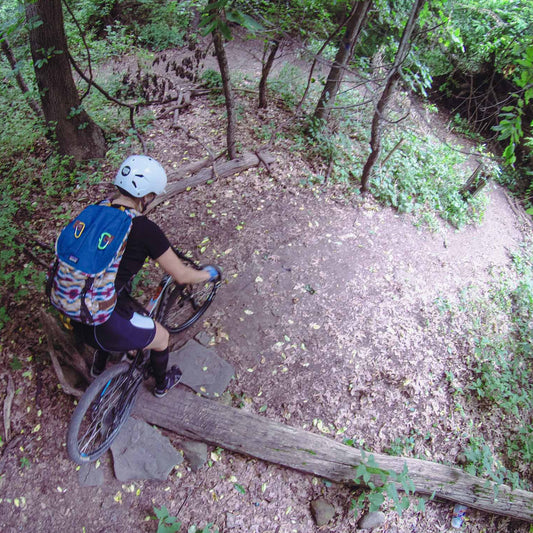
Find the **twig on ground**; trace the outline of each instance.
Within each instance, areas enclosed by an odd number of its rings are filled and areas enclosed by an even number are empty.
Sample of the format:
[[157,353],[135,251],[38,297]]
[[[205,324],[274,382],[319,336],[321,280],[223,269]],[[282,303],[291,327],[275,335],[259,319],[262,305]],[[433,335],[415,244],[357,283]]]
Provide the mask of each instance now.
[[4,432],[6,443],[10,440],[11,413],[11,409],[14,396],[14,385],[12,377],[9,373],[8,375],[8,379],[6,397],[4,401],[3,411],[4,423]]
[[271,169],[269,164],[263,156],[259,150],[254,152],[256,156],[257,156],[259,160],[265,167],[269,175],[271,175]]
[[23,435],[17,435],[17,436],[10,440],[7,444],[0,459],[0,475],[1,475],[3,471],[4,465],[6,463],[8,456],[11,451],[12,450],[17,447],[17,446],[23,438]]

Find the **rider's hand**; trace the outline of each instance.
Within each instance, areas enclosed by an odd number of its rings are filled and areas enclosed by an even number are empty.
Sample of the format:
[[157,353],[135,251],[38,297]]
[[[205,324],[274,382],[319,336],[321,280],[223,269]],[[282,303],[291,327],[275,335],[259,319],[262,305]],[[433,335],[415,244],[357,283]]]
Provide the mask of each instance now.
[[219,268],[213,265],[207,265],[201,268],[203,270],[209,273],[210,277],[210,281],[220,281],[222,277],[222,276],[221,272]]

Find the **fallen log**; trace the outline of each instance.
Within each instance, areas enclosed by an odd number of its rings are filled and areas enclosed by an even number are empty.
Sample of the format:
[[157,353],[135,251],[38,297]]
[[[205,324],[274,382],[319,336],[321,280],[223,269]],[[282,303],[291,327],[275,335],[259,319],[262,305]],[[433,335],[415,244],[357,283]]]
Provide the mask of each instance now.
[[[388,472],[400,475],[406,465],[416,493],[463,504],[479,510],[533,522],[533,493],[490,482],[468,474],[459,469],[427,461],[360,451],[323,436],[292,427],[197,396],[180,387],[162,399],[156,399],[144,389],[138,399],[134,414],[147,422],[172,431],[182,436],[205,442],[212,445],[318,476],[339,483],[354,484],[355,469],[372,455],[379,468]],[[379,478],[373,478],[374,483],[379,483]]]
[[[259,166],[262,162],[267,167],[276,160],[269,152],[259,152],[257,153],[247,152],[234,159],[217,163],[210,158],[204,160],[190,165],[191,172],[197,172],[188,178],[183,178],[183,169],[179,169],[174,173],[169,173],[169,184],[167,185],[165,194],[159,195],[151,204],[149,210],[166,201],[171,197],[186,190],[187,189],[205,183],[211,179],[222,178],[226,178],[253,167]],[[180,177],[179,181],[171,181]]]

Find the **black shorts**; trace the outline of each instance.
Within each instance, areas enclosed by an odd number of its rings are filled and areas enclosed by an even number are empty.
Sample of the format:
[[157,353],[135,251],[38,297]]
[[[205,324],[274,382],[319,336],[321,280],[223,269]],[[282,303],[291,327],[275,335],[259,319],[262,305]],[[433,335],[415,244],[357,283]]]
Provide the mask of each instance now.
[[124,352],[144,348],[152,342],[156,333],[156,327],[153,319],[135,312],[131,312],[125,313],[120,310],[115,310],[109,319],[103,324],[96,326],[91,326],[78,323],[73,324],[75,332],[86,343],[94,347],[110,352]]

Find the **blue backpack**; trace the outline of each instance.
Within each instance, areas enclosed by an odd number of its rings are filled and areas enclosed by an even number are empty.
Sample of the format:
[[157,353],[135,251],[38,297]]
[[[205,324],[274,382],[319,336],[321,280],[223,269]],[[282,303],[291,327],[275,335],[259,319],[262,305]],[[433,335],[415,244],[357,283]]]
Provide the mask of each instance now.
[[63,229],[56,242],[56,258],[49,272],[47,286],[47,293],[53,306],[66,316],[81,323],[92,325],[98,325],[107,321],[115,308],[117,297],[115,286],[115,279],[131,228],[133,219],[139,213],[132,209],[111,207],[109,200],[99,204],[88,206]]

